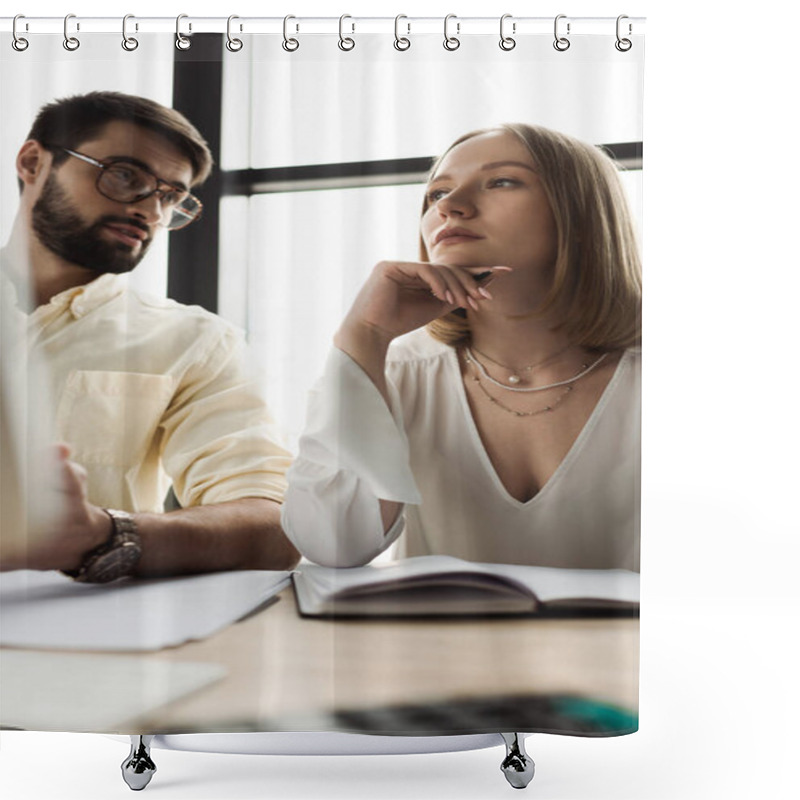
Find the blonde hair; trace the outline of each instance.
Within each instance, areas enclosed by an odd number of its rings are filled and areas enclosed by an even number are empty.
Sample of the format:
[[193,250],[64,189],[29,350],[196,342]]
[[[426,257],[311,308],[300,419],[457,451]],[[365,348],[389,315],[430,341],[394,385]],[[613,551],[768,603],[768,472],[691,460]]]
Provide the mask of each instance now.
[[[553,311],[560,320],[559,327],[567,332],[575,343],[587,348],[609,350],[635,346],[641,343],[641,265],[632,219],[614,161],[597,147],[551,129],[519,123],[474,131],[457,139],[434,164],[429,174],[432,178],[445,155],[456,146],[476,136],[497,131],[511,132],[525,144],[533,159],[537,174],[547,195],[556,223],[557,251],[552,288],[539,309],[541,313]],[[430,323],[427,328],[433,337],[452,346],[470,342],[469,323],[463,311],[457,310]],[[422,261],[430,260],[422,240],[420,250]],[[428,207],[427,199],[423,204],[423,215]]]

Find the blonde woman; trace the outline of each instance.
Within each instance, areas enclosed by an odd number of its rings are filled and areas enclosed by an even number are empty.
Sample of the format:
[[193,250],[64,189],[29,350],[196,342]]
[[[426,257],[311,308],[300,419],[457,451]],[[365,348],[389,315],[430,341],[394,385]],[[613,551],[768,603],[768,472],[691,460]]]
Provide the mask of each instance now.
[[337,333],[324,376],[311,394],[308,420],[283,510],[284,529],[297,548],[315,563],[344,567],[365,564],[399,539],[399,555],[449,554],[470,560],[564,567],[638,569],[640,418],[640,264],[630,216],[614,163],[597,148],[547,128],[513,124],[467,134],[456,141],[432,167],[421,222],[421,261],[380,263],[374,268]]

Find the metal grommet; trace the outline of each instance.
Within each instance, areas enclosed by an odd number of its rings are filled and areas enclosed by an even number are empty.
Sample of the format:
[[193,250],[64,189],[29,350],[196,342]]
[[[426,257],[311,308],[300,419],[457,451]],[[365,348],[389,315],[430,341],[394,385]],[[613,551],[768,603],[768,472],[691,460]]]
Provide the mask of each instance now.
[[[298,49],[300,44],[298,39],[288,36],[288,24],[289,20],[293,20],[297,18],[292,15],[288,15],[284,17],[283,26],[283,39],[282,46],[285,51],[289,52],[293,52]],[[299,26],[296,26],[296,30],[299,30]]]
[[399,34],[399,21],[402,19],[407,19],[407,16],[402,14],[395,17],[394,32],[395,39],[394,42],[394,47],[399,51],[405,51],[409,49],[411,45],[411,41],[407,37],[410,32],[410,23],[407,23],[407,36],[402,38]]
[[[616,24],[616,37],[615,48],[621,52],[626,52],[630,50],[632,46],[631,40],[627,38],[623,38],[620,36],[621,20],[630,18],[626,15],[621,15],[617,17]],[[632,34],[632,25],[628,22],[628,35]]]
[[[512,14],[503,14],[500,20],[500,37],[499,46],[502,50],[507,51],[513,50],[516,45],[516,41],[511,37],[505,35],[504,27],[506,19],[512,19]],[[516,33],[516,24],[512,22],[512,33]]]
[[[556,50],[563,52],[569,49],[571,43],[567,38],[559,35],[559,20],[568,18],[564,14],[560,14],[555,17],[554,24],[554,41],[553,45]],[[569,35],[570,31],[570,23],[567,21],[566,30],[566,34]]]
[[[28,48],[29,42],[26,38],[19,36],[17,30],[17,24],[19,19],[25,19],[24,15],[19,14],[13,17],[12,32],[12,46],[15,51],[22,52]],[[27,29],[27,22],[26,24],[26,31]]]
[[[343,37],[343,23],[345,19],[352,19],[351,15],[345,14],[340,17],[339,22],[339,38],[338,47],[344,51],[351,51],[355,46],[355,41],[350,37]],[[355,33],[355,24],[352,22],[352,32]]]
[[[121,45],[126,51],[131,52],[137,49],[139,45],[138,39],[127,35],[127,21],[134,18],[133,14],[128,14],[123,17],[122,30],[122,37],[123,37]],[[138,30],[138,24],[135,24],[135,30]]]
[[[230,52],[239,52],[243,47],[243,43],[241,39],[232,36],[231,31],[232,21],[240,18],[236,15],[228,16],[226,32],[227,39],[225,45]],[[240,30],[241,32],[241,25]]]
[[[188,18],[188,14],[179,14],[176,19],[176,35],[175,46],[177,50],[185,51],[189,49],[192,43],[191,40],[183,35],[180,30],[180,24],[182,19]],[[189,23],[189,30],[191,33],[191,23]]]
[[[455,36],[449,36],[448,31],[449,19],[456,19],[456,14],[448,14],[444,20],[444,36],[443,47],[449,51],[456,51],[460,46],[460,40]],[[460,33],[460,23],[456,22],[456,34]]]
[[[64,36],[63,45],[64,49],[72,52],[78,49],[80,45],[80,41],[75,37],[69,35],[68,28],[68,22],[71,18],[75,18],[76,14],[67,14],[64,19]],[[76,24],[76,30],[79,30],[79,24]]]

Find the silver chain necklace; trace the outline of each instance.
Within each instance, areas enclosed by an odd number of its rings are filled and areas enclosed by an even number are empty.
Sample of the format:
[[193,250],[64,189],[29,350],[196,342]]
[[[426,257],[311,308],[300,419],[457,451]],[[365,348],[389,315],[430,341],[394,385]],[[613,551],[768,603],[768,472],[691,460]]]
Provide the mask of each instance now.
[[565,387],[556,399],[546,406],[530,411],[518,411],[507,406],[489,392],[480,380],[479,376],[475,374],[472,379],[490,402],[506,412],[518,417],[530,417],[553,411],[565,400],[566,396],[572,392],[575,387],[571,384]]

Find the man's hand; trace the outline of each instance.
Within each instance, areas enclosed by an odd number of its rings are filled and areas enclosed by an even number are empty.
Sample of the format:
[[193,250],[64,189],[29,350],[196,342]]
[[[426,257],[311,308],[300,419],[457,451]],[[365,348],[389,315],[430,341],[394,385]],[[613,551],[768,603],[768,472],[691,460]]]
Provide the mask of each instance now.
[[70,451],[67,445],[59,444],[54,446],[55,466],[53,471],[55,484],[42,487],[43,492],[56,492],[62,509],[61,517],[51,524],[51,530],[36,537],[37,541],[28,548],[27,552],[12,560],[5,560],[2,565],[2,570],[21,569],[50,570],[76,570],[81,564],[85,555],[108,539],[112,531],[112,520],[104,510],[88,502],[86,488],[86,471],[78,464],[69,459]]
[[[272,500],[246,497],[238,500],[181,509],[167,513],[136,513],[136,521],[142,543],[142,557],[135,574],[147,577],[158,577],[234,569],[257,569],[290,570],[298,563],[299,555],[280,528],[280,504]],[[77,570],[89,552],[108,540],[112,532],[112,519],[103,509],[88,502],[86,488],[86,473],[83,467],[69,459],[70,451],[66,444],[54,447],[56,485],[43,487],[42,492],[57,493],[62,505],[62,515],[46,534],[40,534],[22,555],[3,560],[0,569]]]

